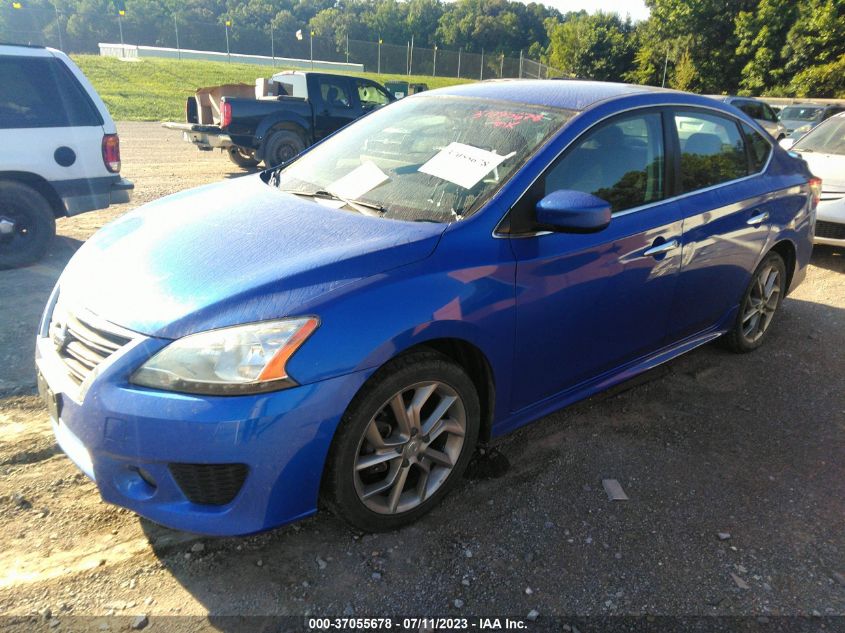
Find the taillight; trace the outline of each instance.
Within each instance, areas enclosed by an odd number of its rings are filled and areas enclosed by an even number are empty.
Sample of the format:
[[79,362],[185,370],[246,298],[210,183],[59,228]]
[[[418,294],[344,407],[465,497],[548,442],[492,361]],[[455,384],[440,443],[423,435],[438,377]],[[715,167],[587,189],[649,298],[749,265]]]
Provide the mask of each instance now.
[[223,99],[221,107],[222,109],[221,128],[226,128],[231,124],[232,120],[232,111],[231,104]]
[[119,142],[119,138],[117,134],[107,134],[103,136],[102,145],[102,154],[105,167],[109,172],[118,173],[121,168],[121,163]]
[[822,189],[822,179],[814,177],[809,180],[809,185],[811,190],[812,200],[812,206],[815,208],[818,204],[820,200]]

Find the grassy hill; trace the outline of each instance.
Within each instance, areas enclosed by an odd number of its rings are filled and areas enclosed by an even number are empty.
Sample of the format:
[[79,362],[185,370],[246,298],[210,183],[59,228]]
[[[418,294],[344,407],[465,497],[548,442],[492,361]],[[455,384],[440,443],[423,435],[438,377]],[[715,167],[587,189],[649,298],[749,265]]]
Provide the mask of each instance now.
[[[92,55],[73,55],[74,60],[90,80],[107,105],[114,120],[145,121],[183,120],[184,116],[184,101],[197,87],[238,82],[253,84],[257,77],[268,76],[284,68],[280,67],[274,70],[267,66],[220,62],[186,60],[146,59],[132,62]],[[460,79],[364,73],[361,75],[380,82],[392,80],[401,80],[427,83],[430,89],[467,82]]]

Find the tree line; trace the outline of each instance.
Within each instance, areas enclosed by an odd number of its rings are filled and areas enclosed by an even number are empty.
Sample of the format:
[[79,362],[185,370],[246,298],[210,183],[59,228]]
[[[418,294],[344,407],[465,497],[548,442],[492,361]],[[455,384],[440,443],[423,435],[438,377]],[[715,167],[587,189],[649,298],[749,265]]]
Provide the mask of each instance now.
[[220,49],[220,30],[228,21],[233,45],[300,31],[334,41],[340,51],[347,38],[404,45],[413,38],[415,45],[519,57],[521,52],[576,77],[667,86],[704,93],[727,93],[830,97],[845,96],[845,0],[645,0],[650,12],[649,19],[635,23],[630,18],[608,13],[562,12],[539,3],[502,0],[217,0],[20,0],[21,10],[0,12],[0,20],[18,19],[28,10],[47,16],[40,25],[45,39],[57,41],[55,30],[62,29],[73,52],[97,52],[97,42],[113,39],[116,15],[122,9],[122,26],[136,43],[159,44],[172,41],[175,21],[182,38],[196,48]]

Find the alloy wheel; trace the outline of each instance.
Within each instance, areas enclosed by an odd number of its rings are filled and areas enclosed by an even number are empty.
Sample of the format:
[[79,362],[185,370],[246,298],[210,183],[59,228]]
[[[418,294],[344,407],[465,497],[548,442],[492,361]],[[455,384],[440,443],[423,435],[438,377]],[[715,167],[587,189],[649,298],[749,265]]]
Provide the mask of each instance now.
[[460,397],[454,389],[441,382],[431,381],[412,385],[398,392],[382,405],[368,423],[358,444],[353,473],[355,489],[361,502],[371,511],[381,514],[397,514],[412,510],[426,501],[443,485],[460,457],[466,434],[466,410]]
[[754,343],[764,335],[771,323],[780,299],[781,287],[781,276],[779,271],[773,264],[762,268],[755,278],[743,308],[742,325],[741,325],[743,337],[750,343]]

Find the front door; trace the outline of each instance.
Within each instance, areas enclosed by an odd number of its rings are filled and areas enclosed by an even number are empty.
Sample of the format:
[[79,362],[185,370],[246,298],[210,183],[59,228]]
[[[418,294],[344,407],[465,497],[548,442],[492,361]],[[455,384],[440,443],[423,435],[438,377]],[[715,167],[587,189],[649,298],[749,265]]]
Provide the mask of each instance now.
[[609,227],[593,234],[555,233],[510,236],[516,260],[517,318],[515,357],[514,409],[518,409],[567,390],[654,351],[663,345],[680,265],[682,235],[679,208],[675,202],[665,200],[667,192],[663,117],[660,111],[641,111],[611,119],[588,131],[551,166],[519,203],[533,207],[537,200],[555,190],[576,190],[591,193],[611,203],[613,214]]

